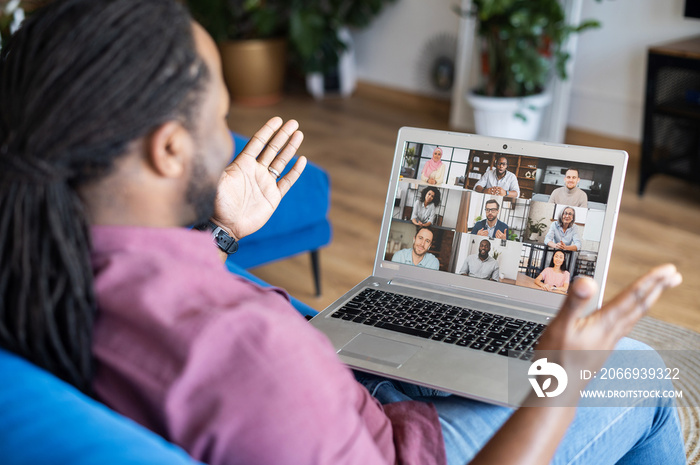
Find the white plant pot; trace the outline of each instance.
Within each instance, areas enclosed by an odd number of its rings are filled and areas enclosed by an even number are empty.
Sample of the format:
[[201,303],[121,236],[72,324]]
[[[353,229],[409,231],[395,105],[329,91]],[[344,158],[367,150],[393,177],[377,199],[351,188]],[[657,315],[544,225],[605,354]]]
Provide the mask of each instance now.
[[356,87],[357,80],[356,61],[354,51],[354,44],[349,29],[345,27],[338,29],[338,38],[344,42],[349,47],[340,54],[337,73],[332,80],[320,73],[309,73],[306,77],[306,84],[307,90],[314,98],[319,99],[331,95],[346,97],[352,94]]
[[472,107],[474,111],[475,129],[477,134],[518,139],[535,140],[538,136],[544,110],[551,101],[551,94],[545,93],[521,98],[493,97],[482,96],[469,92],[466,97],[467,101]]

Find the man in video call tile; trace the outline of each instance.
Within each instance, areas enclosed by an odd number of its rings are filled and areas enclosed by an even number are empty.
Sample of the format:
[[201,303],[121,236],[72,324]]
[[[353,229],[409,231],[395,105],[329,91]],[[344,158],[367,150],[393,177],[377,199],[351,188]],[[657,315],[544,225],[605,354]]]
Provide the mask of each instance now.
[[554,190],[550,196],[549,203],[556,203],[556,204],[587,208],[587,194],[577,186],[580,180],[578,168],[570,168],[566,171],[565,180],[565,185]]
[[476,192],[509,197],[516,198],[520,195],[519,185],[515,174],[507,170],[508,164],[506,157],[502,156],[497,158],[495,169],[490,169],[485,172],[475,186]]
[[491,199],[485,203],[485,209],[486,219],[477,222],[472,229],[471,233],[481,236],[487,236],[490,238],[503,239],[503,240],[507,239],[508,233],[508,225],[498,219],[498,215],[500,207],[498,201]]
[[427,253],[433,241],[433,233],[429,228],[419,228],[413,240],[413,244],[412,248],[402,249],[394,254],[391,261],[399,263],[413,265],[435,270],[439,270],[439,261],[433,254]]
[[490,279],[495,281],[499,281],[499,268],[498,263],[494,258],[489,256],[491,245],[487,239],[483,239],[479,246],[479,253],[468,256],[462,269],[459,274],[482,279]]

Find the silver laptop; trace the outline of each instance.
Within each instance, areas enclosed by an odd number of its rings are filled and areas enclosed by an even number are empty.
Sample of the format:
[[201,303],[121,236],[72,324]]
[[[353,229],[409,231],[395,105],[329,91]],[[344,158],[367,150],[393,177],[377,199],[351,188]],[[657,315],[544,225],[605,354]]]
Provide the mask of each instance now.
[[310,321],[329,338],[343,361],[355,369],[498,404],[518,406],[531,389],[529,383],[507,381],[515,369],[526,373],[539,336],[562,303],[570,283],[578,276],[591,276],[601,288],[589,311],[601,304],[607,274],[628,156],[622,151],[534,142],[404,127],[398,135],[373,273]]

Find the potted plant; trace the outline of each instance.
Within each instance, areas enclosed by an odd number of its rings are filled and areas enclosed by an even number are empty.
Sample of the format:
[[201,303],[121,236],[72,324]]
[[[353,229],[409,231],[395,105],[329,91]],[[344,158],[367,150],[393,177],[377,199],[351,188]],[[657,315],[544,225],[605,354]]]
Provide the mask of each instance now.
[[404,165],[401,172],[401,176],[408,178],[416,178],[416,169],[419,161],[419,157],[416,153],[415,147],[410,147],[406,149],[404,160]]
[[287,35],[290,9],[287,1],[281,0],[189,0],[187,4],[193,17],[205,28],[218,44],[220,49],[224,76],[232,99],[240,104],[261,105],[274,103],[281,98],[285,74],[287,51],[286,33]]
[[[565,48],[566,42],[570,35],[601,26],[597,20],[586,20],[577,25],[568,25],[560,0],[472,0],[472,11],[466,13],[475,16],[477,23],[477,37],[480,43],[481,81],[476,89],[469,93],[467,99],[475,111],[476,131],[481,134],[528,139],[533,139],[538,135],[540,117],[544,108],[549,104],[551,97],[546,91],[548,81],[555,75],[562,79],[567,79],[566,65],[570,57]],[[512,132],[505,133],[507,124],[513,124]],[[492,106],[496,114],[487,113]]]
[[547,226],[544,222],[546,218],[542,218],[535,223],[532,219],[528,217],[527,222],[527,226],[529,234],[530,233],[529,237],[531,241],[536,241],[547,228]]
[[306,0],[291,0],[291,6],[289,32],[289,38],[296,65],[307,75],[307,88],[312,95],[320,97],[327,93],[334,93],[346,96],[354,91],[356,80],[355,62],[350,32],[350,28],[365,28],[383,8],[384,4],[396,0],[343,0],[310,2]]

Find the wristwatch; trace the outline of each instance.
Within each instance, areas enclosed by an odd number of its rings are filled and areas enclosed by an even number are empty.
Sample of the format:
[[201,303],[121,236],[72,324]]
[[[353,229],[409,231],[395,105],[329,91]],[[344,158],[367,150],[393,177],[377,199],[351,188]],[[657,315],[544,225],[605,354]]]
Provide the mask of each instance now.
[[195,228],[203,231],[207,230],[211,232],[214,243],[224,252],[228,254],[234,254],[238,249],[238,243],[235,238],[231,237],[226,231],[211,221],[207,221],[207,222],[197,226]]

